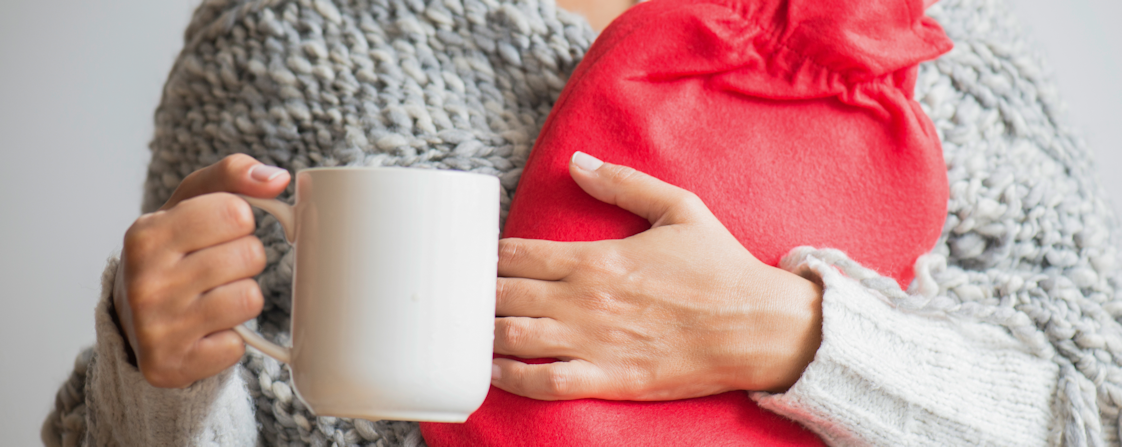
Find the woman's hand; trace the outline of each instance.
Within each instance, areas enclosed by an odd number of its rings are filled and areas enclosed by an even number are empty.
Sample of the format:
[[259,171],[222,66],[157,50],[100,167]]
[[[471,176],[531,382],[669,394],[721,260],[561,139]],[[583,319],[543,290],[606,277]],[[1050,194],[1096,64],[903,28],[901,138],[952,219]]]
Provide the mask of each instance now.
[[230,329],[256,316],[263,307],[262,293],[253,277],[263,271],[266,261],[263,245],[254,235],[255,224],[252,208],[230,192],[271,199],[284,189],[290,178],[287,171],[262,164],[246,155],[232,155],[185,178],[165,205],[159,211],[141,216],[127,231],[114,288],[114,304],[127,341],[135,352],[139,368],[148,382],[157,387],[181,388],[224,370],[241,358],[245,349],[241,338]]
[[508,359],[494,359],[493,384],[512,393],[543,400],[594,398],[621,400],[672,400],[710,395],[732,390],[784,390],[793,384],[813,358],[821,341],[821,288],[812,281],[757,261],[728,231],[695,195],[627,167],[607,164],[578,151],[569,167],[572,177],[589,195],[649,219],[652,229],[626,239],[591,242],[558,242],[522,239],[501,239],[494,352],[525,358],[553,357],[563,361],[546,364],[528,364]]

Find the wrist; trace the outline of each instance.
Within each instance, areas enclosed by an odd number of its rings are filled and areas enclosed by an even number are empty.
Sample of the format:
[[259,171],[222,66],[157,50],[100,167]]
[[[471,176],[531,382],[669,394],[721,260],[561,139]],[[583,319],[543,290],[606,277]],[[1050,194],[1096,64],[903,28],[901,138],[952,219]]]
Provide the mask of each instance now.
[[783,366],[776,371],[776,385],[765,390],[781,393],[794,385],[801,377],[809,364],[814,360],[822,340],[822,305],[823,289],[819,278],[807,278],[779,268],[773,269],[785,279],[785,297],[797,304],[797,312],[788,333],[791,338],[791,348]]
[[123,294],[123,272],[124,266],[122,261],[118,266],[112,291],[109,297],[108,310],[111,320],[118,331],[123,341],[123,345],[128,363],[134,367],[138,367],[136,354],[132,347],[132,342],[129,335],[123,324],[127,317],[131,317],[131,315],[122,315],[120,309],[127,309],[127,303],[119,302]]
[[822,334],[822,287],[817,278],[808,278],[776,267],[762,266],[753,280],[746,285],[752,289],[743,292],[753,302],[748,305],[751,311],[747,317],[746,333],[742,334],[740,362],[733,378],[732,389],[754,391],[783,392],[799,380],[806,368],[813,360],[821,344]]

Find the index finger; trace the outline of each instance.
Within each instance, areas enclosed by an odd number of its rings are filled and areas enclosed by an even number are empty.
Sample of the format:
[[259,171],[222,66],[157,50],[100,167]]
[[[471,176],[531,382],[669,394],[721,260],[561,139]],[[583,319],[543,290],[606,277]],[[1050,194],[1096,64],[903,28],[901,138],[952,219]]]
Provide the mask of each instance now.
[[230,241],[252,234],[256,227],[255,219],[250,205],[243,199],[231,194],[216,193],[203,195],[184,201],[178,206],[156,216],[155,225],[167,225],[168,230],[166,243],[168,248],[184,254]]

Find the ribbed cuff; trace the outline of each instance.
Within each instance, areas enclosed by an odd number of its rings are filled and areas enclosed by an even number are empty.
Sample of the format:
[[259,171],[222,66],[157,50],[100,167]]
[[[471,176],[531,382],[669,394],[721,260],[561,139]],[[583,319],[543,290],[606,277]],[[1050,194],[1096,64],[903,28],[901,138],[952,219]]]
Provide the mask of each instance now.
[[257,433],[252,402],[236,365],[215,376],[201,380],[184,389],[164,389],[151,386],[136,367],[128,361],[124,338],[111,313],[112,291],[119,260],[111,259],[102,279],[103,292],[96,310],[95,325],[97,336],[96,354],[89,365],[86,383],[86,397],[87,445],[211,445],[252,446],[256,444]]
[[752,397],[764,408],[802,423],[832,445],[1045,445],[1055,420],[1051,407],[1057,384],[1058,365],[1036,356],[1003,329],[992,325],[905,313],[894,308],[884,296],[861,285],[827,263],[810,256],[792,270],[818,274],[824,286],[823,307],[823,340],[815,358],[797,383],[783,394],[752,393]]

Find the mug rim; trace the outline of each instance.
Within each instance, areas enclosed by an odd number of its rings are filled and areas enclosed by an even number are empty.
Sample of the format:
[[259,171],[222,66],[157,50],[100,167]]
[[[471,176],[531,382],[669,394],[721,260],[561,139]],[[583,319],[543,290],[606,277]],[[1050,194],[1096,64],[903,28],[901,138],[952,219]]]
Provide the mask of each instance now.
[[305,172],[311,173],[320,172],[330,172],[334,171],[341,172],[349,171],[384,172],[432,173],[438,175],[468,176],[475,177],[493,178],[497,180],[496,176],[480,173],[449,169],[425,168],[420,168],[393,166],[380,166],[374,167],[352,166],[344,166],[324,167],[310,167],[297,170],[296,175]]

